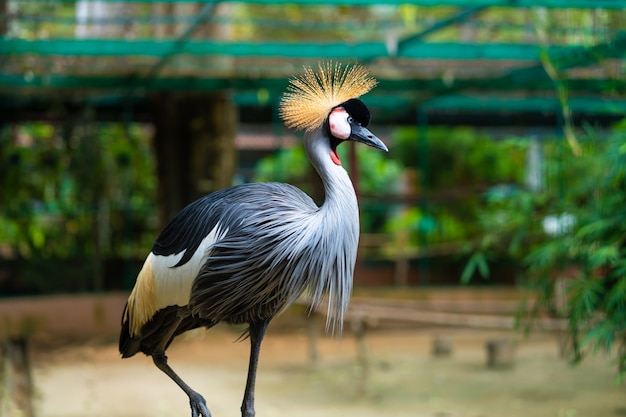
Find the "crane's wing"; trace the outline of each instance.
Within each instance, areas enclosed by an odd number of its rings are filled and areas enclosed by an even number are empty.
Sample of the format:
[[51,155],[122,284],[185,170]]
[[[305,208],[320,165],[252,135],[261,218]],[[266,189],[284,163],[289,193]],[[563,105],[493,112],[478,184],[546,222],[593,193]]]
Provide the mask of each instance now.
[[321,270],[320,265],[324,260],[323,220],[314,215],[320,210],[311,199],[298,189],[284,184],[268,184],[262,189],[246,190],[246,196],[237,200],[237,204],[229,205],[222,213],[220,224],[229,229],[211,248],[211,253],[193,282],[189,306],[193,316],[216,322],[222,321],[242,323],[268,319],[295,300]]
[[[212,193],[192,203],[179,212],[168,224],[160,234],[145,262],[129,298],[123,321],[128,323],[130,335],[135,336],[139,335],[144,324],[153,318],[157,311],[173,305],[184,306],[189,304],[192,286],[201,269],[215,254],[220,243],[231,242],[226,245],[237,254],[231,261],[249,257],[255,250],[255,245],[262,244],[255,232],[255,228],[263,228],[267,223],[264,215],[276,216],[289,215],[289,213],[315,210],[318,208],[309,197],[297,188],[285,184],[275,183],[256,183],[240,185]],[[239,249],[233,248],[233,241]],[[211,285],[205,281],[206,287]]]

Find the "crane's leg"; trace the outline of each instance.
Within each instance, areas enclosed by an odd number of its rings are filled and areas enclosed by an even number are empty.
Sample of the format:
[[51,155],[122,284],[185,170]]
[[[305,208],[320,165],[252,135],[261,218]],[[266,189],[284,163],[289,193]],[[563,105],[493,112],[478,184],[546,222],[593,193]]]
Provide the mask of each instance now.
[[211,417],[211,414],[206,405],[205,399],[182,380],[167,363],[167,357],[165,354],[165,350],[178,327],[185,317],[185,312],[179,310],[173,323],[172,321],[166,331],[162,336],[160,344],[155,349],[152,354],[153,361],[156,366],[173,380],[188,396],[190,403],[192,417]]
[[265,334],[269,321],[261,321],[263,322],[250,323],[249,332],[251,348],[248,373],[246,386],[243,401],[241,408],[242,413],[242,417],[254,417],[255,415],[254,405],[255,383],[259,356],[261,343]]
[[151,355],[156,366],[173,380],[188,396],[190,403],[192,417],[211,417],[211,414],[206,405],[205,399],[182,380],[167,363],[167,357],[164,352],[158,353],[156,352]]

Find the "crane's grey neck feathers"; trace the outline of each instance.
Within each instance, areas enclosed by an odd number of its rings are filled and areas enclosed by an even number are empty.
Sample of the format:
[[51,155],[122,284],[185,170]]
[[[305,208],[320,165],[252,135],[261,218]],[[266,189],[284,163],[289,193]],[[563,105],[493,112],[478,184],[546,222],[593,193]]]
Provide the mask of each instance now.
[[311,277],[312,307],[317,308],[326,292],[328,297],[327,329],[331,324],[333,329],[341,330],[343,319],[349,305],[349,300],[352,288],[354,267],[356,260],[359,236],[359,212],[356,194],[352,183],[345,169],[341,166],[334,163],[330,156],[332,150],[329,139],[322,126],[305,134],[304,147],[311,162],[321,178],[325,191],[325,200],[316,215],[319,219],[319,239],[324,242],[327,253],[334,254],[334,259],[328,259],[319,266],[323,272],[316,277]]

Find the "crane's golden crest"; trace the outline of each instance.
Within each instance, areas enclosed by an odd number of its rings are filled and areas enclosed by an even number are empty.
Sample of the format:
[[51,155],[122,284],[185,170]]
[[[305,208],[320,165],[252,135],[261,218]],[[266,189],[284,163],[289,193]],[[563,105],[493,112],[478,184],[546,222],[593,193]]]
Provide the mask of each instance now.
[[318,72],[306,66],[303,76],[291,79],[287,91],[282,97],[279,109],[280,114],[287,127],[302,130],[310,131],[322,125],[334,107],[352,98],[356,98],[368,92],[376,85],[376,81],[363,66],[357,65],[343,67],[339,64],[328,62],[318,64]]

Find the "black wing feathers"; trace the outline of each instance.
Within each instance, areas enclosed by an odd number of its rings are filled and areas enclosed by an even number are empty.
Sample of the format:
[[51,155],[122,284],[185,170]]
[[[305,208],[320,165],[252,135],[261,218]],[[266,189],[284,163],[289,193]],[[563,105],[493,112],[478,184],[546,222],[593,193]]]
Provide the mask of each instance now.
[[163,230],[155,242],[152,251],[155,255],[167,256],[185,251],[184,255],[175,266],[183,265],[189,261],[203,240],[217,224],[219,217],[212,209],[217,199],[216,193],[209,195],[194,202],[187,206],[174,217]]

